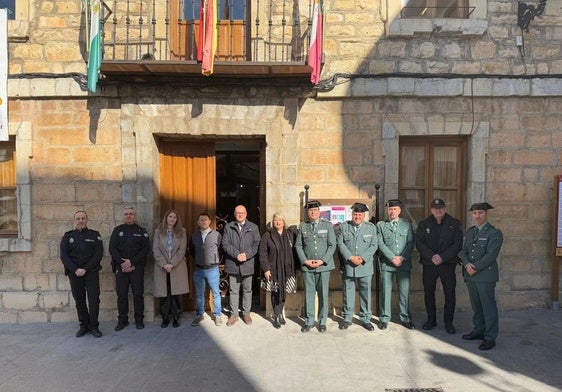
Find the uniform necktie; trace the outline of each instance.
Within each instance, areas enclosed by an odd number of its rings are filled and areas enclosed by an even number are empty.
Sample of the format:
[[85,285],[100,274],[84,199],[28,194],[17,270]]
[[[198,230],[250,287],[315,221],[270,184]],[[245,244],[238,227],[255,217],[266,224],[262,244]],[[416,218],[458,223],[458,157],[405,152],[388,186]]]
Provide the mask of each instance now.
[[316,222],[312,222],[312,232],[315,233],[316,233],[316,227],[317,223]]

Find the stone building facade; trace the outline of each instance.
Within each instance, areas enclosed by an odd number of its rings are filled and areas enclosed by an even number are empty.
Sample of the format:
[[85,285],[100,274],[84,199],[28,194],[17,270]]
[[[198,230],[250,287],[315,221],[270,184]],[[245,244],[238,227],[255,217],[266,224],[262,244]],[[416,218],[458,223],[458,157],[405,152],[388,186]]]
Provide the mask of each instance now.
[[[466,182],[463,211],[473,202],[486,200],[496,207],[490,220],[505,233],[500,262],[501,277],[498,287],[498,300],[501,310],[551,306],[551,277],[553,177],[562,173],[562,13],[562,1],[549,1],[543,15],[531,21],[528,33],[517,26],[517,2],[472,0],[467,3],[474,8],[468,19],[403,19],[400,12],[406,1],[329,0],[325,2],[324,63],[320,86],[197,86],[168,84],[101,83],[96,95],[84,91],[84,21],[80,0],[52,1],[16,0],[16,19],[8,21],[8,60],[9,132],[16,144],[18,238],[0,238],[0,323],[53,322],[75,320],[74,304],[58,253],[61,235],[71,228],[73,211],[84,208],[90,216],[89,225],[103,234],[105,251],[101,283],[101,320],[115,319],[116,303],[107,245],[112,228],[120,222],[123,205],[134,204],[141,224],[151,232],[160,219],[160,141],[236,140],[262,142],[264,203],[260,224],[262,228],[275,211],[284,211],[290,224],[297,224],[304,216],[301,208],[304,185],[309,185],[311,198],[361,200],[371,199],[376,184],[381,185],[381,202],[399,193],[401,137],[459,136],[467,140]],[[420,266],[413,267],[411,300],[414,313],[424,311]],[[151,275],[147,272],[145,300],[148,320],[154,316],[155,302],[151,295]],[[331,301],[336,313],[341,303],[338,272],[334,272]],[[459,273],[458,309],[468,309],[468,299]],[[298,315],[303,305],[299,294],[292,299],[288,309]],[[524,50],[516,46],[516,36],[524,37]],[[462,217],[468,228],[469,215]]]

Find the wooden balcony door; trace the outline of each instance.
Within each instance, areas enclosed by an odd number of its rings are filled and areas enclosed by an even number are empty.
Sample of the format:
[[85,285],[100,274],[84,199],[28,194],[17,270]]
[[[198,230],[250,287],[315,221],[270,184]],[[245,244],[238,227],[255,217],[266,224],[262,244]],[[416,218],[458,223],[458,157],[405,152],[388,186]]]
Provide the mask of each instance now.
[[[231,19],[227,18],[221,19],[221,15],[226,13],[219,10],[217,26],[217,49],[215,57],[215,61],[226,62],[249,61],[249,39],[250,35],[247,31],[247,25],[245,19]],[[170,4],[170,9],[171,21],[178,21],[170,23],[170,28],[171,56],[172,60],[180,60],[197,61],[197,42],[199,30],[198,8],[196,11],[196,17],[186,18],[184,10],[180,10],[180,3],[172,1]],[[188,3],[189,6],[195,3]]]
[[[200,212],[207,211],[213,218],[216,213],[216,169],[215,146],[214,142],[192,142],[172,140],[160,142],[160,217],[169,209],[175,209],[180,216],[189,236],[197,229],[197,219]],[[188,262],[190,293],[184,296],[183,310],[195,310],[195,300],[193,278],[193,263]]]

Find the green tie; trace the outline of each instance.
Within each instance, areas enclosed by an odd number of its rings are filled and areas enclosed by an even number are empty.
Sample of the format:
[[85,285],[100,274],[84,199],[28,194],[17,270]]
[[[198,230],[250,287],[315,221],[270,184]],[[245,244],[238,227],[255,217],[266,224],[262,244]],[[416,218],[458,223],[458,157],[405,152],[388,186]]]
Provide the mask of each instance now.
[[316,227],[317,223],[316,222],[312,222],[312,232],[315,233],[316,233]]

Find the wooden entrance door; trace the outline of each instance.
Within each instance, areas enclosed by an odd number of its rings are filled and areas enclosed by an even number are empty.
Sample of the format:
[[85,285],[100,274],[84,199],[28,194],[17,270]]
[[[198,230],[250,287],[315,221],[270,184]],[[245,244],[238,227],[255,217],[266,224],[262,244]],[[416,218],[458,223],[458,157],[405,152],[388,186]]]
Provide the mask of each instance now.
[[[216,171],[215,144],[211,142],[188,142],[173,140],[165,140],[160,143],[160,217],[169,209],[176,209],[189,236],[197,229],[196,221],[200,212],[207,211],[212,218],[216,213]],[[195,303],[194,286],[192,278],[193,274],[193,264],[188,263],[190,293],[184,296],[184,310],[195,310]]]

